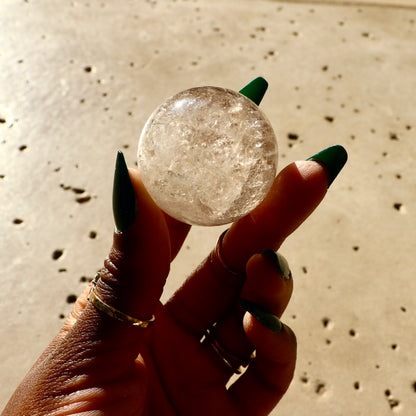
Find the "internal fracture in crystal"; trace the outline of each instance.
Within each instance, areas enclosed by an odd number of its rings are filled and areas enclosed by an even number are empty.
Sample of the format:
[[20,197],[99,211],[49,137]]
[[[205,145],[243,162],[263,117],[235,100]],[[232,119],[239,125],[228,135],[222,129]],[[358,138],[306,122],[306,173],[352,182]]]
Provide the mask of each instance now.
[[147,190],[159,207],[172,217],[187,223],[197,225],[219,225],[232,222],[248,213],[262,201],[270,188],[275,177],[277,168],[277,141],[270,123],[258,106],[248,98],[234,91],[217,87],[197,87],[179,93],[168,99],[155,110],[145,125],[139,141],[138,156],[138,164],[142,180]]

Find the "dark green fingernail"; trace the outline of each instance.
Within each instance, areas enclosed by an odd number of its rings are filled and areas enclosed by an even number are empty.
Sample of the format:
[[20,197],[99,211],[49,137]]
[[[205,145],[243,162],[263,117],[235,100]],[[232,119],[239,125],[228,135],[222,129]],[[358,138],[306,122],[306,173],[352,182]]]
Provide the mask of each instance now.
[[262,324],[273,332],[278,333],[282,331],[283,327],[281,322],[278,317],[269,311],[265,308],[253,302],[244,299],[240,299],[240,303],[244,310],[248,312]]
[[136,205],[136,196],[133,185],[130,178],[124,156],[122,152],[118,151],[116,160],[113,190],[113,211],[115,223],[117,230],[121,232],[126,230],[133,225],[137,214]]
[[255,104],[259,105],[263,98],[268,87],[268,82],[262,77],[258,77],[252,81],[238,92],[243,95],[252,100]]
[[345,164],[348,158],[348,155],[346,151],[343,147],[339,145],[335,145],[328,148],[322,151],[307,159],[310,160],[320,162],[326,167],[328,175],[328,188],[332,183],[339,173]]
[[265,249],[261,254],[265,257],[269,259],[277,268],[280,274],[285,280],[289,280],[292,276],[292,274],[288,263],[284,256],[270,249]]

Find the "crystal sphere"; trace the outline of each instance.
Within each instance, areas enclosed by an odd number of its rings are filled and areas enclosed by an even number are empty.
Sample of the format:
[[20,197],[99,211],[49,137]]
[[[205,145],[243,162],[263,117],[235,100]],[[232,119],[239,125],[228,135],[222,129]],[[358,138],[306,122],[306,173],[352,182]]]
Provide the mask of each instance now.
[[275,177],[277,168],[277,140],[270,123],[265,115],[253,101],[241,94],[231,90],[217,87],[195,87],[179,93],[168,99],[155,110],[146,123],[140,137],[138,151],[138,164],[142,180],[147,190],[158,206],[171,216],[185,223],[196,225],[219,225],[232,222],[248,213],[262,201],[270,188]]

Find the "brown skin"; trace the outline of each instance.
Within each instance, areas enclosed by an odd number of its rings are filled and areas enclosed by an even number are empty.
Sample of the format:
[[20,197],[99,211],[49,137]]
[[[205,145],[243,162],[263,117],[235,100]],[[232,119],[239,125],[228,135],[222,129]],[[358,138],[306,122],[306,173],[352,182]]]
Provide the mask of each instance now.
[[[223,242],[223,255],[233,268],[246,272],[246,281],[226,272],[213,257],[213,261],[205,260],[165,306],[159,300],[169,272],[170,263],[178,253],[191,227],[167,216],[154,203],[145,190],[136,171],[129,171],[137,194],[138,215],[134,225],[123,233],[115,233],[113,246],[101,272],[101,280],[95,289],[103,301],[128,314],[146,319],[155,313],[157,321],[148,329],[136,328],[104,315],[87,301],[88,289],[82,293],[59,334],[41,356],[11,398],[1,416],[74,415],[82,416],[203,415],[267,415],[279,401],[287,389],[293,376],[296,358],[296,337],[286,325],[281,333],[273,333],[249,314],[244,314],[237,301],[240,296],[263,306],[280,317],[288,304],[293,288],[293,279],[284,280],[274,265],[266,258],[258,253],[265,249],[278,249],[282,243],[313,211],[324,197],[328,181],[324,167],[313,161],[290,164],[278,175],[270,192],[263,203],[248,215],[232,225]],[[218,321],[218,337],[221,344],[236,355],[247,356],[255,346],[257,356],[242,376],[227,390],[226,385],[232,373],[207,344],[199,343],[204,331]]]

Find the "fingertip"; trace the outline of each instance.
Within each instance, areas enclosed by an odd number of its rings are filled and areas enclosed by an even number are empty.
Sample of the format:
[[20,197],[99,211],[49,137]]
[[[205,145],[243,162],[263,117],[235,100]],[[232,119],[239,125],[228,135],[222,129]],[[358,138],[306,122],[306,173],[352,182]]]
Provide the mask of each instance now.
[[290,327],[280,321],[280,331],[275,331],[269,328],[261,322],[248,311],[244,316],[243,321],[243,325],[247,338],[255,347],[257,355],[276,364],[284,364],[296,359],[297,342],[296,335]]
[[241,292],[240,298],[247,299],[265,307],[279,317],[282,315],[289,301],[293,291],[293,279],[288,278],[290,271],[287,266],[287,271],[281,270],[281,266],[278,259],[283,256],[277,255],[271,250],[264,250],[263,252],[252,256],[249,260],[246,267],[246,280]]
[[332,183],[338,175],[343,168],[347,161],[348,157],[347,151],[343,146],[339,145],[335,145],[327,148],[323,150],[311,157],[306,159],[315,161],[323,165],[327,174],[328,189]]

